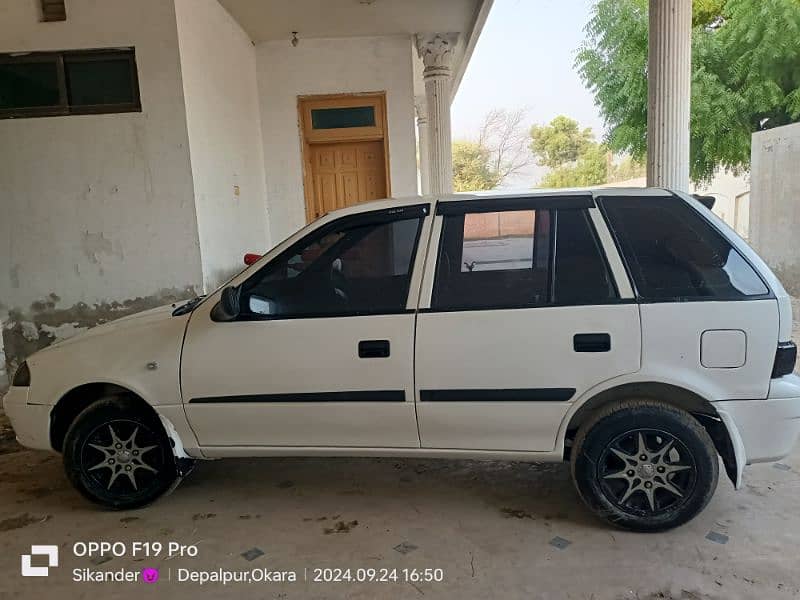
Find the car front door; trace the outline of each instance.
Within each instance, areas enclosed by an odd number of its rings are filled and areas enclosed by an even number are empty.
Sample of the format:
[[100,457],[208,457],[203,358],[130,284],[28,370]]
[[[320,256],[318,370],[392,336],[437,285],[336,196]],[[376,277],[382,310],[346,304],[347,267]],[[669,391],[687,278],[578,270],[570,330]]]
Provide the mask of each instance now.
[[[640,362],[640,328],[638,307],[627,279],[616,281],[603,250],[602,236],[612,242],[590,195],[439,202],[422,292],[417,327],[416,382],[418,397],[418,418],[422,448],[436,448],[550,452],[555,448],[558,429],[572,402],[602,381],[638,370]],[[623,268],[616,253],[615,271]]]
[[419,447],[413,388],[414,324],[419,285],[411,285],[423,265],[424,253],[416,249],[430,228],[429,204],[355,214],[327,221],[284,249],[279,249],[233,283],[241,287],[241,315],[231,322],[215,318],[219,294],[197,307],[188,326],[182,360],[181,384],[186,413],[201,446],[208,448],[273,446],[312,447]]

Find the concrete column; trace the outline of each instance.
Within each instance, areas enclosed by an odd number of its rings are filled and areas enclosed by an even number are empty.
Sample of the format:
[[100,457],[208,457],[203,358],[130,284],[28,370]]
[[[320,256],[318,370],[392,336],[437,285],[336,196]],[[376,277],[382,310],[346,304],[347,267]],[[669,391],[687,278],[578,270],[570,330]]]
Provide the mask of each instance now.
[[430,194],[430,167],[428,118],[426,98],[423,96],[416,96],[415,102],[417,130],[421,193],[424,195]]
[[417,49],[424,66],[423,76],[425,85],[428,114],[428,124],[429,142],[428,146],[429,164],[430,194],[448,194],[453,192],[453,178],[450,105],[452,88],[452,66],[453,54],[458,38],[458,33],[435,33],[416,36]]
[[691,34],[692,0],[649,0],[648,106],[647,139],[647,186],[664,187],[689,192],[689,139],[691,64]]

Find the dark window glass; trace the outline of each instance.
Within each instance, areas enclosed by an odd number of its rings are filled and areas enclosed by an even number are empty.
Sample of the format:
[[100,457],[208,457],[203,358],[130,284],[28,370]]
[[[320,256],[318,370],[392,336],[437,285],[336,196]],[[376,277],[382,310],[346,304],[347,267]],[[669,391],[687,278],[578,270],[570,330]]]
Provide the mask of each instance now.
[[583,210],[559,210],[557,216],[557,227],[553,302],[560,304],[588,304],[606,302],[618,297],[617,293],[600,245],[589,222],[587,213]]
[[65,65],[69,104],[75,106],[123,104],[132,104],[136,102],[133,86],[132,70],[132,63],[127,57],[99,60],[95,59],[89,60],[66,57]]
[[623,198],[603,198],[603,204],[611,227],[618,239],[640,297],[647,300],[718,299],[736,299],[767,294],[768,289],[758,275],[728,241],[684,201],[673,197]]
[[327,227],[310,238],[302,241],[269,264],[244,284],[242,307],[246,316],[263,317],[366,314],[403,311],[406,306],[413,259],[416,248],[421,219],[414,218],[387,222],[383,221],[368,224],[360,223],[348,226],[346,218],[339,227]]
[[550,212],[545,210],[519,210],[444,216],[443,227],[432,304],[433,309],[460,308],[498,308],[547,303],[550,244]]
[[375,116],[375,108],[372,106],[362,106],[358,107],[348,107],[338,108],[316,109],[311,109],[312,125],[312,129],[334,129],[360,127],[372,127],[376,125]]
[[0,54],[0,118],[66,115],[75,114],[126,112],[140,109],[139,94],[134,49],[126,50],[100,50],[36,53],[17,56],[8,54]]
[[40,62],[24,61],[8,63],[0,63],[0,110],[35,108],[55,106],[59,105],[59,87],[57,62],[54,60]]

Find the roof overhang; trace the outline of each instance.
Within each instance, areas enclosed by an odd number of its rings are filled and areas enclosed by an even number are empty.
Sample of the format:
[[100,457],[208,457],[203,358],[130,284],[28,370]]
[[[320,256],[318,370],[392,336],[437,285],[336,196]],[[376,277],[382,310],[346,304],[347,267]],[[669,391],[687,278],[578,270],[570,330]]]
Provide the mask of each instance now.
[[[230,13],[254,43],[283,40],[290,44],[292,33],[296,31],[301,44],[303,39],[324,38],[373,37],[398,35],[411,36],[418,33],[459,32],[460,36],[453,63],[453,96],[457,90],[494,0],[229,0],[219,0],[220,4]],[[421,65],[414,50],[415,94],[421,93]]]

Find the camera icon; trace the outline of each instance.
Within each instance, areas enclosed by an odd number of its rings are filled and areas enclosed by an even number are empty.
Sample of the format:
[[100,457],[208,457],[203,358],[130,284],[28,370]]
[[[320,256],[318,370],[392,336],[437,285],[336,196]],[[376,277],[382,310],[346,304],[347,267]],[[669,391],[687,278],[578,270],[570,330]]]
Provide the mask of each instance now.
[[[43,577],[49,575],[49,569],[58,566],[58,545],[32,545],[30,554],[21,554],[21,575],[28,577]],[[33,556],[48,556],[48,566],[35,566],[31,564]]]

